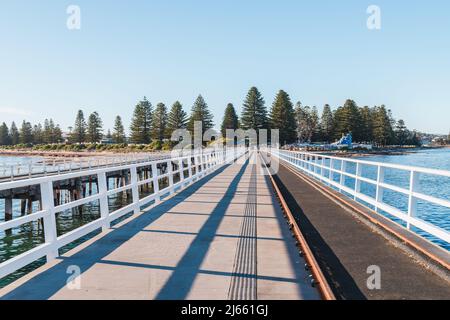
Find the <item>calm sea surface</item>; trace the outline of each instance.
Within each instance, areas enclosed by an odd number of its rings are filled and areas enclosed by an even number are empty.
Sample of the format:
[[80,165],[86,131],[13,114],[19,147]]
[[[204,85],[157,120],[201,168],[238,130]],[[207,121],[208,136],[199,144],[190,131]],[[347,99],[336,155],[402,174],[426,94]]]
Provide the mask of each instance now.
[[[43,243],[43,228],[36,222],[32,222],[6,232],[0,232],[0,263],[8,260]],[[374,161],[386,163],[392,163],[438,169],[450,170],[450,149],[440,149],[436,150],[422,151],[405,155],[391,156],[376,156],[362,158],[367,161]],[[58,235],[64,234],[78,227],[95,220],[100,217],[98,202],[94,202],[83,206],[77,211],[69,210],[58,214],[57,219]],[[450,209],[419,201],[418,206],[419,217],[450,232]],[[450,200],[450,178],[444,178],[428,175],[420,176],[420,192],[440,198]],[[407,172],[396,170],[387,170],[385,176],[386,183],[408,188],[409,182],[409,176]],[[408,200],[406,196],[393,192],[385,191],[383,201],[405,212],[407,211]],[[7,277],[0,279],[0,288],[45,263],[45,259],[41,259]],[[109,198],[110,211],[114,211],[123,206],[128,204],[130,198],[125,193]],[[20,162],[27,162],[31,158],[21,157],[0,157],[0,163],[14,164]],[[450,251],[450,245],[420,230],[413,230],[446,249]],[[375,187],[362,182],[361,192],[371,196],[375,196]],[[376,175],[376,167],[368,166],[363,169],[363,176],[374,179]],[[94,233],[69,245],[61,250],[63,253],[96,234]],[[13,204],[14,218],[20,217],[20,201],[16,200]],[[0,200],[0,222],[4,222],[4,200]],[[347,178],[345,182],[350,187],[354,186],[354,180]],[[33,212],[38,211],[38,206],[35,202]],[[351,172],[356,170],[351,166],[347,170]],[[337,175],[332,178],[338,182],[339,178]],[[398,219],[390,217],[399,223]]]

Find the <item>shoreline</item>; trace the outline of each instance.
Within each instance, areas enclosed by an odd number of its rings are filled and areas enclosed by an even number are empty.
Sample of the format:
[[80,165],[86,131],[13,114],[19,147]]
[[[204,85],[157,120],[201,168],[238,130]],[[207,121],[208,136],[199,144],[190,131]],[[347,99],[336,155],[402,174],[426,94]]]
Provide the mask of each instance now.
[[340,157],[345,158],[356,158],[378,156],[395,156],[406,155],[416,153],[422,151],[444,149],[450,149],[450,146],[435,146],[431,147],[421,147],[405,149],[400,148],[384,149],[368,151],[363,151],[359,150],[355,151],[342,151],[338,150],[334,151],[308,151],[314,153],[321,153],[325,155]]
[[[52,151],[32,150],[16,149],[18,150],[0,149],[0,156],[11,157],[17,156],[40,157],[67,158],[77,158],[101,156],[112,156],[128,154],[131,152],[103,151]],[[444,146],[423,147],[413,148],[400,148],[384,149],[368,151],[356,150],[358,151],[343,151],[339,150],[331,151],[325,151],[311,150],[306,152],[317,153],[321,153],[325,155],[347,158],[379,156],[388,156],[405,155],[422,151],[441,149],[450,149],[450,145]],[[136,153],[153,153],[148,151],[144,152],[133,152]],[[304,151],[302,150],[291,150],[294,151]]]

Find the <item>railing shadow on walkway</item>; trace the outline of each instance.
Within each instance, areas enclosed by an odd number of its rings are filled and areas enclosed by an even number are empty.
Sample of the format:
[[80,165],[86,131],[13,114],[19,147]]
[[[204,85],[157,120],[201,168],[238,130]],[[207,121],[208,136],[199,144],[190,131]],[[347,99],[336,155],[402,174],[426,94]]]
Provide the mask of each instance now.
[[[37,275],[21,285],[1,297],[0,300],[45,300],[49,299],[60,290],[66,286],[68,277],[67,271],[69,267],[75,265],[80,268],[81,274],[89,269],[97,263],[101,263],[103,258],[107,256],[152,223],[157,220],[172,208],[179,204],[192,195],[209,181],[224,171],[231,165],[226,165],[195,183],[175,196],[168,201],[162,203],[130,221],[119,228],[113,230],[97,241],[71,256],[67,258],[63,257],[58,258],[59,263]],[[180,262],[180,268],[187,264],[187,260],[192,259],[189,263],[195,267],[189,275],[183,273],[182,277],[186,282],[191,284],[207,250],[201,242],[207,237],[204,233],[212,234],[216,230],[218,225],[216,216],[219,214],[219,208],[224,206],[221,204],[202,229],[204,231],[196,239],[203,239],[195,241],[186,255]],[[177,287],[175,296],[168,294],[175,280],[179,279],[180,274],[175,270],[174,274],[166,285],[163,292],[157,298],[169,297],[174,298],[179,297],[180,299],[186,296],[188,287],[183,289]],[[231,190],[235,189],[240,176],[242,175],[248,162],[248,159],[246,163],[242,168],[239,175],[236,177],[230,187]],[[228,194],[234,192],[230,190]]]
[[206,256],[212,241],[213,240],[236,191],[239,183],[249,163],[248,158],[245,163],[241,168],[238,173],[233,179],[222,199],[213,210],[209,217],[199,231],[186,252],[177,265],[173,273],[157,295],[156,300],[181,300],[186,299],[192,286],[194,281],[199,273],[201,265]]

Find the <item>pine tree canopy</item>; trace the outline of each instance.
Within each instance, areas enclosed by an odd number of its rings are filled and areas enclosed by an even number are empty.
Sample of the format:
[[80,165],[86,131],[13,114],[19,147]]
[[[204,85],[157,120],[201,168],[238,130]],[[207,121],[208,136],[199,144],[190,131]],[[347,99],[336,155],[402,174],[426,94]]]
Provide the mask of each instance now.
[[18,144],[20,139],[20,135],[17,127],[15,123],[16,122],[12,122],[10,129],[10,132],[11,144],[14,145]]
[[168,118],[166,105],[162,103],[158,103],[156,108],[152,116],[152,138],[160,142],[167,138],[167,124]]
[[152,112],[152,106],[145,96],[144,99],[137,104],[134,111],[132,120],[130,128],[130,139],[132,143],[139,144],[149,144],[151,141],[151,134]]
[[256,87],[252,87],[247,94],[243,104],[243,109],[241,117],[241,127],[245,130],[252,129],[256,130],[263,129],[268,129],[269,125],[267,114],[267,110],[265,106],[265,102],[261,94]]
[[75,122],[71,136],[71,138],[72,142],[77,143],[81,143],[85,142],[86,138],[86,130],[87,128],[83,112],[82,110],[79,110],[76,117]]
[[32,125],[24,120],[21,127],[20,132],[20,143],[25,144],[29,144],[33,143],[33,130]]
[[201,95],[199,95],[193,105],[188,123],[188,130],[192,132],[194,131],[194,122],[198,121],[202,123],[202,134],[203,134],[214,126],[213,117],[205,101]]
[[361,141],[361,117],[358,106],[356,104],[353,100],[348,99],[345,103],[343,107],[338,108],[335,114],[335,123],[336,127],[335,134],[335,139],[339,139],[343,134],[352,133],[354,141]]
[[364,107],[360,109],[361,120],[361,140],[359,141],[366,142],[372,142],[373,140],[373,111],[367,106]]
[[98,113],[94,112],[89,116],[88,120],[87,129],[87,141],[91,143],[99,143],[103,136],[102,129],[103,126],[102,121]]
[[384,105],[375,108],[373,120],[373,132],[374,140],[377,144],[381,146],[385,146],[391,143],[394,135],[390,116]]
[[333,114],[331,110],[331,108],[327,103],[324,107],[322,114],[320,126],[321,136],[321,138],[325,141],[329,143],[333,140],[334,122]]
[[279,129],[279,141],[281,145],[288,144],[292,143],[296,141],[296,130],[295,115],[292,102],[288,94],[284,91],[280,90],[277,95],[272,105],[270,116],[270,125],[271,129]]
[[8,127],[4,121],[0,127],[0,145],[4,146],[5,145],[10,145],[11,143],[11,138],[10,136]]
[[179,101],[176,101],[172,106],[168,116],[167,127],[167,137],[170,138],[172,134],[175,130],[181,129],[185,129],[187,125],[187,115]]
[[239,125],[239,121],[234,107],[232,103],[228,103],[228,104],[225,110],[223,121],[221,127],[221,132],[223,137],[226,137],[226,131],[227,129],[231,129],[235,130],[238,129]]
[[404,121],[405,120],[400,119],[396,124],[395,131],[396,143],[400,145],[405,145],[408,141],[410,134],[409,130],[408,130]]
[[121,117],[120,116],[116,116],[116,117],[113,130],[112,138],[114,143],[118,144],[122,144],[126,142],[125,131],[122,121]]
[[[223,135],[226,139],[226,130],[241,128],[245,130],[253,129],[257,132],[262,129],[279,129],[280,145],[298,142],[320,142],[331,143],[338,140],[345,134],[352,133],[354,142],[374,144],[382,147],[390,145],[420,145],[423,138],[423,133],[408,130],[404,120],[395,120],[391,110],[384,105],[371,107],[367,106],[359,107],[354,100],[348,99],[343,105],[333,109],[327,103],[323,108],[320,116],[317,107],[303,106],[299,101],[294,108],[288,93],[282,90],[278,92],[268,113],[263,97],[256,87],[251,87],[244,100],[242,113],[239,119],[234,106],[231,102],[226,106],[220,128]],[[187,129],[193,133],[195,121],[202,122],[203,134],[214,126],[212,113],[203,97],[199,95],[192,106],[189,118],[180,102],[176,101],[169,110],[163,103],[158,103],[154,111],[152,105],[145,97],[135,105],[130,127],[130,136],[127,138],[121,116],[116,116],[112,132],[108,131],[107,137],[117,144],[123,144],[130,142],[136,144],[149,144],[155,139],[155,146],[162,147],[162,142],[172,137],[172,133],[178,129]],[[32,124],[25,119],[18,128],[14,121],[9,127],[5,122],[0,124],[0,146],[24,144],[31,145],[60,143],[64,141],[62,129],[51,119],[45,119],[43,123]],[[82,144],[86,142],[99,143],[103,136],[102,120],[97,112],[90,114],[86,121],[82,110],[78,110],[73,127],[69,127],[69,142]],[[450,137],[439,137],[443,142],[450,141]]]

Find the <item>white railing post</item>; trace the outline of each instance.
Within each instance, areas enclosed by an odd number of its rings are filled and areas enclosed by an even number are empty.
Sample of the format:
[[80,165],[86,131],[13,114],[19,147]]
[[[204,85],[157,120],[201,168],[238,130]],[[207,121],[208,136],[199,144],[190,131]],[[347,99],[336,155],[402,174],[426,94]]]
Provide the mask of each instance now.
[[204,170],[204,174],[203,176],[207,175],[209,171],[209,156],[208,154],[204,154],[203,157]]
[[361,189],[361,181],[359,178],[361,177],[362,173],[362,165],[359,163],[357,163],[356,168],[355,189],[354,200],[357,200],[357,194],[360,193]]
[[134,214],[138,214],[140,212],[139,197],[138,182],[137,167],[133,165],[130,169],[131,177],[131,188],[132,192],[133,208]]
[[214,156],[213,154],[209,154],[208,156],[209,158],[209,162],[208,160],[209,166],[209,171],[208,173],[212,171],[214,166]]
[[377,179],[376,190],[376,194],[375,199],[376,197],[376,202],[377,206],[375,207],[375,211],[378,212],[379,212],[380,209],[378,205],[379,203],[380,205],[383,201],[384,190],[382,186],[380,184],[384,183],[385,168],[380,165],[377,168]]
[[[188,169],[189,179],[191,183],[192,181],[192,164],[193,166],[192,162],[192,158],[190,154],[187,159],[188,159]],[[195,162],[195,157],[194,160]]]
[[[341,163],[340,182],[340,186],[345,186],[345,177],[346,177],[344,173],[346,172],[347,163],[346,162],[343,158]],[[339,192],[343,191],[342,190],[340,187]]]
[[[203,156],[202,151],[200,151],[200,152],[199,157],[199,165],[200,169],[199,173],[199,177],[202,177],[204,174]],[[198,168],[197,169],[198,171]]]
[[213,167],[213,171],[218,164],[218,151],[215,151],[212,157],[213,158],[212,169]]
[[202,159],[204,174],[201,176],[203,177],[207,175],[208,173],[208,154],[202,154]]
[[319,168],[318,167],[319,162],[319,158],[316,154],[316,156],[314,156],[314,173],[317,174]]
[[198,167],[199,165],[199,161],[198,154],[197,156],[195,152],[194,153],[192,165],[194,169],[195,167],[195,174],[193,174],[193,177],[196,178],[199,176],[199,171]]
[[100,209],[101,219],[103,220],[102,227],[102,231],[106,231],[110,228],[109,213],[109,209],[107,191],[107,177],[105,172],[102,172],[97,175],[98,181],[98,189],[99,199]]
[[183,183],[185,179],[184,174],[184,169],[185,171],[183,158],[180,158],[179,161],[179,172],[181,185],[183,188],[184,184],[185,183]]
[[333,168],[334,170],[333,163],[334,163],[332,158],[330,159],[329,174],[329,180],[332,181],[333,181]]
[[206,154],[202,153],[202,157],[203,173],[202,177],[204,177],[207,173],[208,163],[208,159]]
[[152,163],[152,173],[153,183],[153,187],[155,198],[155,204],[161,203],[160,202],[159,185],[158,172],[157,165],[156,163]]
[[410,173],[410,184],[409,188],[408,205],[408,215],[407,228],[410,229],[411,227],[410,218],[416,217],[417,213],[417,198],[415,198],[413,193],[418,190],[417,189],[419,181],[419,173],[412,170]]
[[325,163],[325,159],[326,158],[322,157],[321,164],[321,169],[320,173],[321,171],[321,176],[324,177],[324,171]]
[[45,243],[49,245],[49,250],[47,254],[47,262],[51,261],[59,256],[57,245],[56,247],[57,235],[57,229],[56,222],[54,201],[53,192],[53,185],[52,181],[48,181],[40,183],[41,193],[42,209],[47,211],[47,212],[43,219],[44,229],[44,235]]
[[173,171],[173,167],[172,160],[171,160],[167,162],[168,169],[169,185],[170,194],[173,194],[174,192],[174,181],[173,176],[174,172]]

